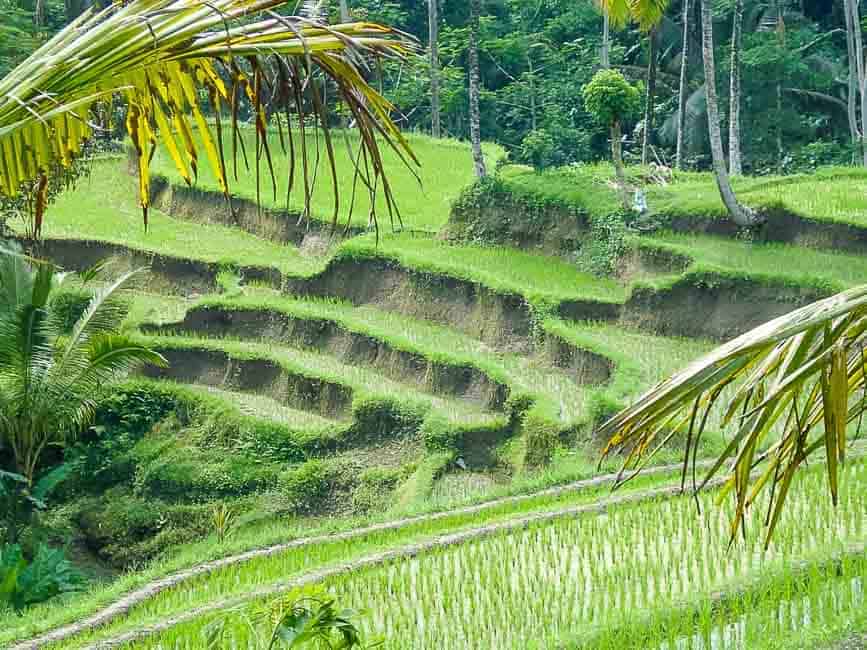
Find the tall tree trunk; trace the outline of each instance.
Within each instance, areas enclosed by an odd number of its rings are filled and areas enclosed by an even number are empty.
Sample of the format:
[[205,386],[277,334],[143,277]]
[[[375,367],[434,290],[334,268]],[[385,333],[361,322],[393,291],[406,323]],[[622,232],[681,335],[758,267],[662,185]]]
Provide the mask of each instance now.
[[646,102],[642,147],[642,165],[648,164],[649,160],[650,149],[653,143],[655,100],[657,68],[657,31],[655,27],[650,30],[648,35],[649,41],[649,56],[647,77]]
[[610,19],[607,11],[603,7],[602,11],[603,17],[603,36],[601,52],[601,65],[603,69],[608,69],[610,66]]
[[348,7],[347,0],[340,0],[339,4],[340,14],[340,18],[342,23],[348,23],[351,19]]
[[619,121],[615,120],[611,125],[610,133],[611,141],[612,158],[615,170],[615,174],[619,192],[621,197],[622,204],[625,210],[630,210],[629,197],[626,184],[626,179],[622,156],[622,136],[621,125]]
[[848,0],[843,0],[844,11],[846,26],[848,65],[848,90],[847,113],[853,146],[857,147],[860,137],[857,103],[859,84],[857,60],[858,56],[855,49],[855,39],[853,22]]
[[857,109],[857,100],[859,84],[858,79],[857,57],[855,49],[855,42],[852,15],[847,0],[843,0],[844,12],[846,24],[846,34],[848,61],[848,81],[847,114],[853,147],[857,147],[860,136]]
[[[858,6],[858,0],[845,0],[844,8],[848,12],[851,23],[852,35],[858,82],[858,90],[860,98],[861,130],[862,162],[867,167],[867,129],[864,128],[867,123],[867,79],[865,77],[865,67],[863,41],[861,33],[860,14]],[[847,19],[847,27],[850,23]]]
[[738,176],[742,174],[741,131],[740,124],[741,100],[741,62],[740,62],[742,42],[743,14],[743,0],[736,0],[734,8],[731,51],[730,88],[729,133],[729,169],[732,176]]
[[714,171],[719,191],[724,204],[734,222],[741,227],[755,225],[757,220],[755,215],[739,203],[734,193],[726,166],[722,141],[716,85],[716,76],[714,52],[712,9],[711,0],[702,0],[701,5],[702,37],[702,51],[703,55],[710,145],[712,154]]
[[[778,173],[782,174],[784,159],[783,136],[783,77],[784,71],[781,66],[777,73],[776,96],[776,107],[777,111],[776,128],[777,161]],[[776,28],[780,48],[785,48],[785,24],[784,19],[783,6],[780,0],[776,0],[777,23]]]
[[675,166],[679,170],[683,170],[684,144],[684,134],[686,113],[687,87],[687,80],[689,53],[689,20],[690,4],[689,0],[683,0],[683,36],[678,101],[677,139],[676,158]]
[[481,145],[480,120],[480,85],[479,52],[480,28],[481,0],[470,0],[470,33],[469,56],[469,102],[470,132],[475,170],[477,177],[482,178],[487,177],[487,171]]
[[439,33],[438,0],[428,0],[429,10],[429,37],[430,71],[432,136],[436,138],[441,138],[441,112],[440,89],[440,69],[438,43]]

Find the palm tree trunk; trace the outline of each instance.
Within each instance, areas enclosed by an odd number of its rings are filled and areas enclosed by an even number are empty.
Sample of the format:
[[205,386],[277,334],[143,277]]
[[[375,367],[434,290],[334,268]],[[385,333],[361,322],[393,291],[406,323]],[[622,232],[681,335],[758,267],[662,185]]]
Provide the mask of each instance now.
[[843,0],[845,20],[846,22],[846,34],[848,61],[848,83],[847,114],[851,138],[853,147],[857,147],[860,136],[856,101],[857,103],[858,87],[857,57],[855,49],[854,31],[852,21],[852,15],[848,5],[848,0]]
[[340,0],[339,6],[340,12],[341,22],[346,23],[350,22],[350,15],[348,7],[347,0]]
[[716,86],[716,76],[714,52],[712,10],[711,0],[702,0],[701,8],[703,58],[704,64],[708,122],[710,143],[716,180],[721,197],[733,221],[741,227],[756,225],[756,216],[738,202],[731,184],[723,151]]
[[845,0],[844,9],[848,12],[847,27],[850,27],[849,21],[851,21],[851,32],[857,73],[858,89],[860,97],[861,129],[862,163],[867,167],[867,131],[864,127],[867,116],[867,78],[865,78],[865,67],[863,41],[861,33],[860,15],[857,0]]
[[621,125],[619,121],[615,120],[611,125],[611,144],[612,156],[618,188],[623,206],[627,211],[630,207],[622,155],[622,136]]
[[610,66],[610,19],[607,11],[603,7],[602,11],[603,17],[603,36],[601,52],[601,67],[607,70]]
[[649,31],[649,57],[647,79],[646,104],[642,148],[642,164],[645,165],[649,163],[649,151],[652,144],[654,121],[655,97],[656,88],[657,56],[656,48],[657,36],[657,30],[654,28]]
[[736,0],[734,8],[731,51],[730,90],[729,146],[729,169],[732,176],[742,175],[741,133],[740,124],[741,96],[741,69],[740,60],[742,41],[743,13],[743,0]]
[[438,0],[428,0],[429,12],[430,83],[431,91],[431,108],[432,136],[436,138],[441,138],[441,112],[440,89],[440,70],[438,44],[439,33]]
[[487,171],[481,145],[480,122],[480,79],[478,47],[479,49],[481,0],[470,0],[470,33],[469,56],[469,77],[470,131],[475,171],[478,178],[483,178],[487,176]]
[[684,144],[684,135],[685,123],[688,63],[689,51],[689,19],[690,5],[689,0],[683,0],[683,37],[678,98],[677,139],[676,158],[676,169],[683,170]]

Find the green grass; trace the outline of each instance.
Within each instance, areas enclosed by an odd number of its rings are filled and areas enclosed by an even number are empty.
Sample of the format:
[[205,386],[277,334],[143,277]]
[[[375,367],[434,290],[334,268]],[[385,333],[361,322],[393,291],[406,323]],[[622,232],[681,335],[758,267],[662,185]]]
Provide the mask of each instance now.
[[479,283],[496,291],[521,295],[540,306],[555,304],[564,300],[579,299],[613,303],[624,302],[627,292],[618,282],[579,271],[574,265],[560,259],[510,248],[467,245],[452,245],[432,237],[406,233],[384,235],[377,246],[372,236],[358,237],[345,243],[341,250],[346,254],[389,258],[414,269],[447,275]]
[[563,423],[576,423],[583,417],[586,395],[585,388],[538,358],[530,358],[518,354],[496,351],[478,340],[447,327],[409,318],[397,313],[385,312],[369,306],[356,307],[344,302],[328,299],[305,299],[286,297],[271,291],[259,290],[232,297],[207,297],[196,303],[197,307],[225,310],[269,310],[297,319],[331,321],[348,331],[362,334],[383,342],[393,349],[420,355],[429,360],[447,365],[467,366],[476,368],[492,379],[510,386],[513,396],[520,394],[530,395],[543,406],[550,419]]
[[714,268],[755,276],[782,277],[793,283],[809,286],[818,280],[827,283],[835,289],[841,290],[867,282],[867,257],[775,243],[754,243],[704,235],[663,233],[636,238],[637,245],[664,248],[693,258],[703,269]]
[[299,349],[288,349],[268,344],[222,338],[213,338],[170,336],[142,336],[140,340],[160,350],[205,351],[221,351],[236,359],[260,359],[274,361],[290,373],[351,388],[355,400],[374,397],[387,400],[391,397],[400,396],[400,402],[411,409],[423,409],[432,408],[447,418],[449,422],[482,426],[503,426],[503,417],[485,412],[479,407],[466,401],[446,398],[414,390],[368,369],[345,364],[330,356]]
[[[843,167],[828,167],[812,173],[788,176],[742,177],[733,179],[734,190],[745,204],[755,209],[768,210],[778,209],[819,221],[844,222],[867,227],[867,172],[862,169]],[[612,183],[614,175],[610,164],[578,165],[541,172],[519,166],[505,167],[501,173],[503,178],[516,192],[571,207],[588,216],[602,216],[618,212],[621,208]],[[639,166],[626,170],[632,184],[644,186],[651,215],[694,218],[723,218],[727,216],[712,173],[677,172],[668,184],[646,184],[650,171]]]
[[[75,188],[61,194],[56,202],[48,209],[43,233],[46,238],[99,240],[131,247],[140,250],[230,266],[259,265],[277,269],[289,275],[309,275],[321,269],[322,261],[302,256],[295,247],[265,241],[238,229],[215,225],[205,225],[173,219],[153,208],[149,213],[149,229],[145,231],[135,183],[127,172],[123,161],[115,157],[95,162],[91,177],[79,180]],[[14,228],[21,226],[14,221],[9,224]]]
[[[435,140],[427,136],[409,134],[406,138],[422,165],[417,171],[422,184],[387,145],[382,148],[384,164],[405,228],[435,232],[447,222],[452,202],[474,179],[472,156],[469,144],[452,140]],[[289,157],[281,151],[276,132],[270,140],[278,188],[275,200],[266,161],[262,159],[259,194],[263,206],[285,211]],[[341,209],[339,215],[339,223],[345,223],[348,216],[353,183],[354,167],[342,133],[335,130],[333,134]],[[331,173],[325,158],[324,141],[317,181],[312,194],[312,218],[330,223],[333,215],[334,204]],[[234,179],[231,160],[228,164],[230,188],[233,195],[255,201],[257,197],[255,165],[251,160],[251,172],[245,171],[239,153],[239,179]],[[367,227],[370,204],[369,194],[360,182],[352,217],[353,225]],[[183,183],[166,151],[159,148],[153,162],[152,169],[177,184]],[[304,186],[300,158],[296,159],[296,185],[289,204],[289,213],[300,213],[303,209]],[[205,190],[218,191],[216,179],[208,165],[204,164],[200,170],[197,186]],[[380,226],[383,231],[390,229],[388,213],[380,186],[376,205]],[[484,144],[484,152],[492,169],[505,154],[498,145]],[[255,133],[248,129],[244,134],[248,155],[255,151]],[[353,152],[357,153],[357,136],[350,134]],[[308,145],[312,151],[316,144],[313,136],[308,134]],[[231,147],[227,143],[227,156],[231,157]],[[311,151],[311,175],[313,170],[313,155]]]

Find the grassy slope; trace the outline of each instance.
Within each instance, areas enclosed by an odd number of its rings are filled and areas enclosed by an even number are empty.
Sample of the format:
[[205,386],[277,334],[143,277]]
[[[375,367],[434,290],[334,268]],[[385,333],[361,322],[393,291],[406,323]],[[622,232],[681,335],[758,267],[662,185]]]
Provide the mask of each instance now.
[[61,194],[56,203],[48,208],[44,233],[47,238],[93,239],[124,245],[143,250],[227,265],[259,265],[277,268],[288,274],[310,274],[322,267],[319,261],[302,256],[295,247],[264,241],[238,229],[213,225],[203,225],[173,219],[156,210],[149,211],[149,230],[144,230],[134,182],[127,172],[123,161],[115,158],[95,162],[90,179],[81,179],[75,188]]
[[622,302],[626,296],[625,290],[614,280],[595,277],[580,271],[572,264],[560,259],[509,248],[464,245],[456,246],[431,237],[404,233],[381,236],[378,247],[373,236],[364,236],[347,241],[342,248],[343,253],[391,258],[411,268],[445,274],[474,281],[497,291],[521,294],[531,301],[543,305],[570,299],[583,299],[607,302]]
[[[473,181],[471,151],[464,143],[448,140],[434,140],[424,135],[407,135],[410,145],[421,162],[418,172],[422,185],[387,145],[382,148],[384,164],[389,171],[389,180],[406,228],[434,232],[444,225],[448,218],[450,206],[462,189]],[[280,150],[278,138],[274,137],[271,143],[275,175],[278,181],[276,202],[266,161],[261,162],[259,195],[264,206],[285,211],[289,157]],[[353,160],[349,155],[342,132],[335,132],[333,136],[341,209],[339,215],[340,222],[345,223],[348,216],[353,182]],[[312,194],[312,218],[330,222],[333,216],[332,176],[324,156],[324,145],[317,181]],[[234,196],[256,200],[257,192],[255,165],[246,173],[239,154],[239,178],[235,180],[230,168],[230,188]],[[367,227],[370,204],[369,194],[360,183],[353,213],[353,225]],[[166,151],[159,149],[154,159],[152,169],[176,183],[183,183]],[[289,212],[300,213],[303,208],[303,176],[299,156],[296,160],[296,185],[289,204]],[[197,187],[218,192],[217,181],[206,163],[200,170]],[[388,211],[380,189],[376,206],[381,228],[388,228]],[[504,156],[503,150],[496,145],[485,144],[485,154],[492,167]],[[248,155],[255,150],[255,134],[247,130],[245,139]],[[350,134],[353,152],[357,153],[356,138]],[[315,137],[308,135],[310,149],[315,148]],[[314,159],[311,153],[311,175]]]
[[[735,190],[745,204],[758,209],[782,208],[789,212],[820,221],[838,221],[867,226],[867,170],[853,168],[824,168],[812,174],[780,177],[743,177],[734,179]],[[613,172],[608,164],[575,166],[538,173],[526,167],[506,167],[502,176],[520,191],[572,206],[591,216],[611,214],[618,211],[619,203],[612,184]],[[645,188],[651,214],[694,218],[725,217],[726,213],[712,174],[678,172],[667,186],[649,185]],[[641,168],[631,168],[628,173],[632,181],[642,185],[648,171]]]
[[283,296],[275,292],[260,290],[229,298],[217,296],[203,299],[197,305],[229,309],[260,309],[273,310],[295,318],[334,321],[347,330],[367,335],[385,342],[394,349],[421,354],[428,359],[449,364],[463,364],[477,367],[489,376],[512,387],[513,393],[525,393],[545,403],[546,411],[554,421],[560,419],[567,423],[577,421],[581,416],[586,396],[585,390],[563,374],[555,372],[520,355],[497,352],[477,340],[449,328],[408,318],[399,314],[384,312],[368,306],[357,307],[335,300],[308,300]]

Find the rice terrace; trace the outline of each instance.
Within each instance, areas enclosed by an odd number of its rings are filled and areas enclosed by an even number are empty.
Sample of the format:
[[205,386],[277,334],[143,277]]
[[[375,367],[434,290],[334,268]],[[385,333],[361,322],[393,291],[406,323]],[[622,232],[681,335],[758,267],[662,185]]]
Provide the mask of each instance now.
[[561,0],[0,0],[0,649],[297,649],[854,650],[867,648],[867,85],[864,24],[857,1]]

